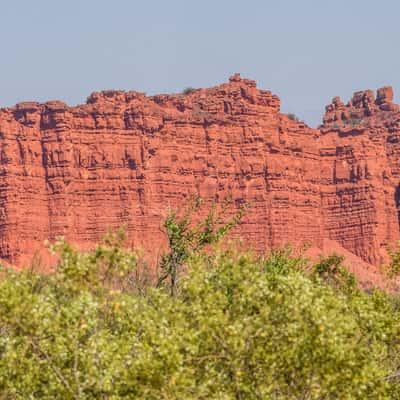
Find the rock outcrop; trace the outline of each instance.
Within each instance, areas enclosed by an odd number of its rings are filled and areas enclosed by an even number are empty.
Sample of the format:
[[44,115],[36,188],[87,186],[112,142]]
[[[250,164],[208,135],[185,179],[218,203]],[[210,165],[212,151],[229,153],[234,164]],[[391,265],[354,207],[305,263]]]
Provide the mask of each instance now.
[[399,106],[393,103],[393,90],[389,87],[378,89],[376,99],[372,90],[356,92],[346,106],[337,96],[332,100],[332,104],[327,106],[320,138],[321,181],[321,195],[324,218],[324,237],[337,241],[345,248],[372,264],[379,264],[385,261],[387,254],[387,247],[399,240],[399,208],[400,117]]
[[323,125],[317,130],[280,112],[280,99],[269,91],[257,89],[255,82],[235,74],[226,84],[207,89],[196,89],[187,94],[147,96],[139,92],[106,91],[90,94],[86,104],[74,107],[55,101],[42,104],[31,102],[0,110],[0,257],[11,262],[22,263],[43,245],[44,240],[61,235],[84,248],[91,247],[108,231],[125,225],[130,243],[155,252],[162,246],[163,240],[160,224],[169,207],[179,209],[192,194],[214,201],[221,201],[228,197],[232,198],[231,213],[244,202],[251,205],[237,232],[258,251],[289,242],[299,245],[308,243],[321,248],[326,240],[332,240],[369,263],[380,264],[385,258],[387,245],[399,239],[400,114],[390,87],[379,89],[376,98],[372,91],[357,92],[346,106],[337,96],[327,108]]

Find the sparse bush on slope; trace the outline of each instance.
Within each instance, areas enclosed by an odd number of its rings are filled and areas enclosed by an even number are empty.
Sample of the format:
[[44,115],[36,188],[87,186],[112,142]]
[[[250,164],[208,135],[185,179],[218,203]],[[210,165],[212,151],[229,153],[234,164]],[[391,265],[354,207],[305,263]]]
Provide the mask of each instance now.
[[197,89],[194,88],[189,86],[189,87],[184,88],[182,92],[182,94],[186,95],[191,93]]
[[169,286],[151,287],[138,292],[134,273],[139,261],[135,253],[122,250],[120,237],[110,237],[93,252],[81,253],[62,241],[54,247],[61,256],[57,273],[45,276],[28,271],[18,272],[3,270],[0,286],[0,394],[5,399],[315,399],[334,399],[399,398],[400,390],[395,375],[400,362],[399,357],[400,324],[397,299],[378,291],[368,294],[358,289],[345,273],[336,257],[322,260],[312,268],[304,259],[291,257],[288,251],[281,250],[262,257],[225,248],[192,252],[185,260],[186,274],[180,278],[172,296]]

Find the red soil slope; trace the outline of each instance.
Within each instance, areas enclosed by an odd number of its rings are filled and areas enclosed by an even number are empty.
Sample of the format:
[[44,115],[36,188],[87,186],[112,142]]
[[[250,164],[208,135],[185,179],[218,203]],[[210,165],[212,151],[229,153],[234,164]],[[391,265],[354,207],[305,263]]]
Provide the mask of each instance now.
[[106,91],[90,95],[86,104],[70,108],[58,100],[42,104],[31,102],[0,110],[0,257],[19,265],[43,245],[43,241],[61,235],[84,248],[90,247],[108,231],[125,224],[131,244],[154,251],[160,248],[163,239],[160,224],[169,207],[180,209],[191,193],[215,202],[232,197],[231,213],[245,201],[252,205],[237,232],[256,249],[261,250],[289,242],[300,245],[306,242],[322,249],[325,238],[331,240],[368,263],[377,265],[386,259],[386,246],[400,238],[398,216],[400,160],[400,113],[389,88],[379,89],[376,99],[371,91],[358,92],[346,106],[336,97],[328,107],[321,129],[312,129],[280,112],[280,99],[269,91],[257,89],[254,81],[241,78],[237,73],[225,84],[207,89],[197,89],[188,94],[148,96],[136,92]]

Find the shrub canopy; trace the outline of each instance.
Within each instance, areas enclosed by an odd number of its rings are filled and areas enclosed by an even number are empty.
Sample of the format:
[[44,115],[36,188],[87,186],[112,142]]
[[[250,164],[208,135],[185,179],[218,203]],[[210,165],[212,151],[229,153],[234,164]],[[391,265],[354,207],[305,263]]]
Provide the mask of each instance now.
[[92,252],[82,254],[64,242],[59,242],[55,248],[60,256],[59,269],[52,275],[43,275],[30,271],[17,272],[3,269],[0,285],[0,392],[5,399],[264,399],[333,399],[400,398],[400,389],[396,376],[399,361],[400,322],[397,298],[379,291],[364,293],[342,271],[337,258],[323,260],[312,268],[303,259],[291,257],[287,251],[277,251],[263,257],[231,250],[216,250],[193,254],[186,260],[186,275],[181,279],[173,297],[168,288],[155,286],[139,291],[134,276],[139,261],[135,253],[122,250],[118,241],[109,240]]

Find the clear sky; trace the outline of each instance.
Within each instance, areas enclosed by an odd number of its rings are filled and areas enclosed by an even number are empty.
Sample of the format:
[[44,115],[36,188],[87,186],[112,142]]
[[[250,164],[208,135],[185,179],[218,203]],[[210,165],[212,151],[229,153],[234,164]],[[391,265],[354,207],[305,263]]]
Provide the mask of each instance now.
[[182,91],[186,86],[205,87],[225,82],[232,73],[239,72],[245,77],[255,79],[260,88],[269,89],[281,97],[283,112],[293,112],[313,126],[320,122],[325,106],[337,94],[346,102],[354,91],[391,84],[400,99],[400,0],[196,0],[12,0],[0,2],[0,106],[10,106],[19,101],[61,99],[71,105],[82,103],[91,92],[104,89],[133,89],[151,94]]

